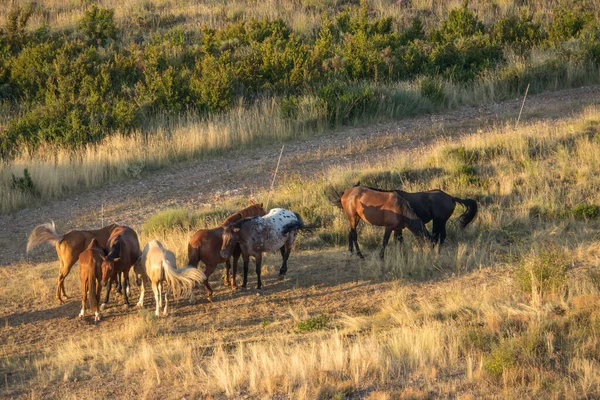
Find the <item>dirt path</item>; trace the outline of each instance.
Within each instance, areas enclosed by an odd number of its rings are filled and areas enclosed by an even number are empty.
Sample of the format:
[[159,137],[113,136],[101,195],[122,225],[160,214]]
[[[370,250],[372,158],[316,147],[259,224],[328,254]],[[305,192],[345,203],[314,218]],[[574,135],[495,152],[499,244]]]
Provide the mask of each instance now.
[[[104,220],[135,226],[140,224],[156,211],[177,206],[196,207],[200,205],[214,203],[217,199],[235,194],[249,194],[269,186],[281,144],[273,144],[260,149],[242,150],[204,160],[183,163],[154,173],[142,175],[139,179],[126,181],[83,193],[76,197],[46,204],[34,209],[26,209],[0,217],[0,266],[25,260],[25,246],[28,235],[36,225],[51,219],[55,221],[60,233],[82,226],[97,227],[102,222],[98,211],[104,203]],[[302,176],[313,176],[333,165],[355,165],[400,151],[409,151],[434,143],[438,140],[474,133],[493,124],[502,124],[515,119],[521,104],[521,98],[502,103],[470,108],[356,128],[343,129],[324,136],[286,143],[284,156],[278,173],[293,173]],[[579,112],[587,106],[600,103],[600,85],[532,96],[528,99],[522,120],[527,121],[563,117]],[[31,256],[34,260],[51,260],[56,254],[47,246],[43,246]]]

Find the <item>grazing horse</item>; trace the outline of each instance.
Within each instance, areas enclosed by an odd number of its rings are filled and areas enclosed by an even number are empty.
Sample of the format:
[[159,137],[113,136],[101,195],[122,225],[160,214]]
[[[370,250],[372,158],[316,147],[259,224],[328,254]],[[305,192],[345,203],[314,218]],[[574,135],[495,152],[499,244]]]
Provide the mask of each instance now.
[[283,262],[279,274],[282,278],[287,271],[287,263],[292,247],[297,235],[298,230],[312,228],[305,225],[298,214],[281,208],[271,209],[268,215],[260,217],[246,218],[224,228],[221,251],[221,258],[228,258],[238,243],[242,252],[244,270],[242,288],[246,289],[248,272],[249,256],[255,257],[257,280],[257,290],[262,288],[261,273],[262,256],[263,252],[281,251]]
[[107,286],[105,301],[101,304],[101,309],[104,310],[108,302],[112,283],[117,279],[117,275],[122,272],[124,276],[123,282],[124,288],[123,293],[126,305],[129,305],[128,297],[129,275],[130,268],[136,263],[141,254],[138,236],[134,230],[126,226],[120,226],[114,229],[107,242],[107,255],[103,256],[102,271],[102,285]]
[[[239,246],[236,246],[233,252],[226,257],[222,257],[220,253],[222,245],[222,238],[225,227],[245,218],[266,215],[262,203],[258,204],[251,202],[250,206],[239,211],[227,217],[220,227],[212,229],[202,229],[196,232],[188,244],[188,265],[196,267],[201,260],[205,265],[204,273],[206,277],[204,284],[210,301],[213,291],[209,284],[208,279],[219,263],[225,263],[226,267],[224,278],[225,285],[230,285],[233,289],[237,288],[236,281],[237,265],[241,252]],[[233,255],[233,265],[231,282],[228,275],[231,268],[230,256]],[[193,301],[193,294],[190,300]]]
[[[432,234],[434,242],[442,246],[446,237],[446,223],[453,213],[457,203],[462,205],[467,209],[459,218],[460,229],[464,229],[475,219],[478,209],[477,201],[468,198],[464,199],[452,196],[438,189],[428,191],[411,193],[400,190],[393,190],[407,200],[410,205],[417,216],[426,224],[433,220]],[[396,230],[394,233],[395,239],[402,243],[402,230]],[[370,189],[382,192],[389,192],[391,191],[370,187]],[[358,182],[356,186],[361,186]]]
[[98,245],[98,241],[94,238],[86,249],[79,255],[80,275],[82,298],[82,307],[79,316],[80,318],[84,317],[87,297],[89,292],[90,308],[95,313],[94,320],[96,322],[100,321],[99,305],[101,294],[101,269],[104,253],[104,249]]
[[[206,276],[194,267],[188,266],[177,270],[175,254],[168,250],[157,240],[152,240],[145,247],[141,256],[135,264],[134,268],[137,279],[144,279],[151,282],[156,302],[156,308],[155,315],[159,316],[159,311],[162,306],[162,294],[163,282],[166,281],[175,295],[183,295],[191,293],[195,284],[199,284],[206,280]],[[140,298],[137,304],[138,307],[143,308],[144,295],[145,291],[143,282],[142,281]],[[163,314],[168,316],[168,295],[165,291],[165,303]]]
[[387,192],[376,190],[361,186],[355,186],[345,190],[341,195],[330,185],[328,195],[330,203],[343,209],[350,223],[349,236],[349,252],[353,253],[353,247],[356,247],[357,255],[362,259],[364,258],[360,250],[357,240],[357,226],[361,219],[368,224],[386,227],[380,256],[382,259],[392,231],[398,231],[406,227],[421,241],[425,239],[432,240],[423,223],[414,212],[407,200],[395,192]]
[[113,231],[119,225],[115,224],[109,225],[97,230],[72,230],[62,235],[57,234],[54,222],[50,222],[36,226],[30,235],[27,246],[27,253],[37,246],[45,242],[49,242],[55,245],[60,264],[60,268],[57,283],[56,298],[59,304],[64,304],[61,295],[68,298],[64,288],[64,280],[69,273],[72,267],[77,261],[79,256],[89,245],[92,239],[96,239],[98,245],[105,247],[109,237]]

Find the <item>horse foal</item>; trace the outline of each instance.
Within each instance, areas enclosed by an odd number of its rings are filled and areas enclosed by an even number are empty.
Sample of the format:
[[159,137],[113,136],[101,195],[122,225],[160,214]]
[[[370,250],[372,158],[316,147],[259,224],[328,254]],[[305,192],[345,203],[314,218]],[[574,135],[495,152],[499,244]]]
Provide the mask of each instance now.
[[[190,266],[178,269],[176,267],[176,259],[175,254],[168,250],[157,240],[152,240],[145,247],[139,260],[134,266],[137,282],[143,279],[151,282],[156,302],[156,316],[160,316],[160,310],[162,307],[162,296],[163,282],[167,282],[175,296],[189,295],[195,285],[203,282],[207,279],[204,273],[194,267]],[[141,293],[137,306],[143,309],[143,304],[145,291],[143,282],[141,282]],[[163,314],[168,316],[168,293],[165,293],[165,303]]]
[[100,320],[99,305],[101,294],[101,267],[104,255],[104,251],[98,244],[96,239],[92,239],[89,245],[79,256],[82,299],[82,307],[79,316],[80,318],[84,317],[87,297],[89,293],[90,308],[95,314],[94,321],[97,322]]

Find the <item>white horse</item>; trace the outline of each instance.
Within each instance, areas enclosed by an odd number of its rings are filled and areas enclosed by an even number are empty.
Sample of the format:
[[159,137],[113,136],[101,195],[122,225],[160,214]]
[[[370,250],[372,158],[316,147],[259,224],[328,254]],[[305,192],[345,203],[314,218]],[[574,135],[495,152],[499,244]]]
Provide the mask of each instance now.
[[249,259],[250,255],[255,257],[257,278],[257,290],[262,288],[261,273],[262,253],[280,250],[283,260],[279,274],[282,279],[287,271],[287,263],[292,247],[297,235],[298,230],[312,228],[305,225],[298,214],[281,208],[274,208],[266,216],[246,218],[226,227],[223,234],[223,242],[220,256],[227,259],[237,243],[239,242],[244,262],[244,271],[242,288],[246,289]]
[[[143,309],[143,304],[145,291],[143,280],[151,282],[156,302],[156,316],[159,316],[159,311],[162,306],[162,294],[163,282],[166,281],[175,295],[178,296],[191,293],[195,284],[199,284],[206,280],[205,274],[193,267],[176,268],[176,258],[174,253],[168,250],[157,240],[151,240],[144,248],[142,255],[134,266],[137,284],[141,286],[141,293],[137,306]],[[163,311],[164,315],[168,315],[168,294],[165,292],[165,305]]]

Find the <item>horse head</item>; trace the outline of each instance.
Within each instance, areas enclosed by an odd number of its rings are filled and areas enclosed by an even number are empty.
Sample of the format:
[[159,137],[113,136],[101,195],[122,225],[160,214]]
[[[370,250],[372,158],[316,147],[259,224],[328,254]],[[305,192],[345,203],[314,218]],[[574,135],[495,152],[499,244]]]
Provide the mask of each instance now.
[[120,245],[121,239],[119,235],[116,239],[112,241],[112,244],[109,248],[109,255],[101,255],[102,261],[101,272],[101,282],[102,286],[106,286],[110,278],[113,276],[115,268],[114,263],[120,260]]
[[235,223],[235,224],[224,227],[222,238],[222,245],[221,249],[220,254],[222,258],[227,259],[231,256],[233,250],[239,239],[240,225],[239,223]]

